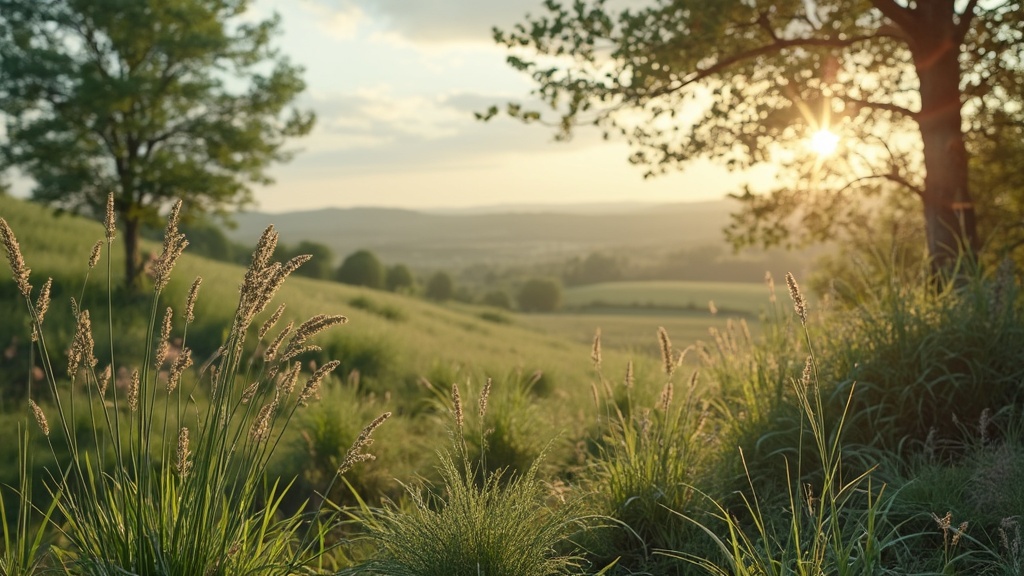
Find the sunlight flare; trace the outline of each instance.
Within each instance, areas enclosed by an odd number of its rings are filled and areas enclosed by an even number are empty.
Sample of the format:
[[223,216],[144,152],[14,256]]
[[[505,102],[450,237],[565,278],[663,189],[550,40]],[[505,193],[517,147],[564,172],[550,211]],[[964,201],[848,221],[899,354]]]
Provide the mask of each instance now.
[[832,155],[837,149],[839,142],[839,136],[833,132],[826,128],[822,128],[811,135],[809,142],[809,147],[820,157],[827,157]]

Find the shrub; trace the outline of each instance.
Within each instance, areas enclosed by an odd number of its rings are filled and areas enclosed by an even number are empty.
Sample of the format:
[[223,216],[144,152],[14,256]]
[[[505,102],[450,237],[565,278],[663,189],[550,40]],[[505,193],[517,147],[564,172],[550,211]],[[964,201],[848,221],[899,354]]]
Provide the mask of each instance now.
[[484,294],[481,300],[481,304],[492,307],[511,310],[512,306],[512,302],[508,294],[502,290],[492,290]]
[[395,292],[412,292],[415,286],[415,279],[410,269],[404,264],[397,264],[387,268],[386,273],[385,286],[388,291]]
[[339,282],[346,284],[379,289],[384,287],[385,273],[383,266],[377,257],[371,252],[367,250],[359,250],[346,257],[335,274],[335,279]]
[[454,293],[454,283],[450,275],[442,270],[434,274],[427,283],[424,294],[426,298],[439,302],[444,302],[452,298]]
[[520,309],[527,312],[550,312],[558,309],[561,303],[561,288],[556,281],[549,279],[531,279],[526,282],[520,290],[517,298]]

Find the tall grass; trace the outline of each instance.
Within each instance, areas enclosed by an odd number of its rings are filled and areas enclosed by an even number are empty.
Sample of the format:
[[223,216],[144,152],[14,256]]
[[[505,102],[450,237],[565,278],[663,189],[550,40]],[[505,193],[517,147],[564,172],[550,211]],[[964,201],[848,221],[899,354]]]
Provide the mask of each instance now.
[[[457,385],[452,386],[452,413],[454,420],[449,448],[440,453],[439,471],[442,487],[433,490],[425,486],[410,486],[411,505],[405,510],[392,503],[376,514],[365,508],[363,517],[369,539],[377,548],[377,557],[342,574],[378,574],[392,576],[462,576],[503,575],[542,576],[577,573],[582,559],[572,554],[572,537],[584,527],[577,502],[571,501],[550,505],[548,491],[538,477],[540,459],[527,469],[518,473],[507,470],[489,471],[485,463],[486,450],[478,461],[471,459],[465,432],[465,409]],[[489,381],[477,401],[479,419],[485,420],[490,390]],[[486,426],[481,426],[480,434],[486,436]],[[486,447],[486,437],[479,442]]]
[[[298,358],[317,347],[308,341],[319,332],[346,321],[342,316],[316,315],[297,327],[290,324],[272,336],[282,305],[255,330],[256,344],[248,344],[255,320],[264,312],[282,284],[309,256],[300,256],[283,263],[270,261],[278,238],[271,226],[262,235],[242,282],[236,311],[226,341],[195,371],[188,337],[202,280],[196,277],[185,301],[176,310],[161,298],[187,241],[178,230],[179,201],[170,212],[161,254],[154,264],[152,301],[140,357],[124,353],[115,330],[111,262],[107,258],[107,317],[96,321],[107,330],[108,349],[97,350],[93,336],[93,320],[84,298],[71,300],[75,325],[66,367],[57,365],[43,324],[49,307],[50,281],[35,295],[15,234],[1,218],[0,228],[17,289],[26,304],[51,403],[44,402],[36,391],[28,391],[32,414],[61,468],[50,471],[49,485],[61,520],[61,544],[52,548],[55,566],[75,574],[195,575],[290,574],[318,561],[332,521],[321,507],[280,517],[276,513],[288,486],[266,484],[268,463],[296,412],[316,398],[319,387],[338,363],[326,363],[302,381]],[[87,266],[91,271],[112,248],[116,235],[111,196],[108,201],[105,237],[95,244]],[[368,438],[362,438],[350,451],[334,475],[370,455],[362,453]],[[128,341],[124,346],[131,350],[141,343]]]

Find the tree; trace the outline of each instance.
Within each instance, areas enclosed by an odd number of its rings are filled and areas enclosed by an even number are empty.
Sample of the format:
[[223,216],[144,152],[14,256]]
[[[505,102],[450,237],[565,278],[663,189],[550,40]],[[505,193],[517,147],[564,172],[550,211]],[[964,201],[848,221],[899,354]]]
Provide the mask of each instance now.
[[443,271],[439,271],[431,276],[426,286],[424,294],[428,299],[439,302],[443,302],[451,299],[454,293],[454,283],[450,275]]
[[[735,243],[773,245],[796,240],[807,242],[835,236],[864,206],[862,199],[894,191],[916,195],[922,203],[928,251],[935,271],[950,269],[962,249],[975,250],[979,243],[969,178],[969,152],[979,153],[987,143],[1024,121],[1021,75],[1024,64],[1024,10],[1018,0],[779,0],[775,2],[656,0],[649,7],[612,12],[602,0],[581,0],[568,6],[545,0],[546,13],[516,26],[511,33],[495,30],[495,39],[510,48],[509,64],[533,76],[536,95],[557,114],[557,136],[568,139],[579,124],[597,124],[607,136],[623,136],[634,149],[630,161],[648,167],[647,176],[677,168],[698,157],[717,158],[733,169],[769,162],[780,167],[779,187],[762,196],[747,189],[737,196],[745,203],[727,233]],[[809,136],[823,129],[842,136],[835,154],[815,156],[806,146]],[[526,122],[543,121],[542,113],[510,103],[508,113]],[[494,106],[481,118],[498,114]]]
[[405,264],[397,264],[387,268],[386,275],[385,286],[387,290],[392,292],[405,291],[410,291],[414,288],[415,282],[412,272]]
[[575,286],[620,280],[623,275],[621,261],[617,258],[610,255],[595,252],[590,254],[584,259],[574,258],[567,263],[563,278],[566,284],[570,286]]
[[336,280],[342,283],[379,289],[384,286],[385,275],[384,268],[379,259],[371,252],[367,250],[358,250],[345,258],[335,276]]
[[313,258],[297,270],[296,274],[318,279],[326,279],[330,278],[335,258],[333,251],[327,246],[320,243],[309,241],[301,241],[293,251],[292,256],[309,254]]
[[520,309],[527,312],[550,312],[558,309],[561,302],[561,287],[556,281],[549,279],[530,279],[521,288],[517,298]]
[[289,106],[305,87],[300,70],[277,52],[270,42],[280,26],[278,17],[257,21],[245,16],[249,0],[0,0],[0,109],[5,113],[6,137],[0,144],[0,170],[16,167],[35,180],[34,198],[63,209],[103,215],[108,193],[113,193],[126,253],[125,284],[130,289],[137,289],[140,273],[139,235],[143,225],[158,225],[159,212],[177,198],[183,199],[183,217],[200,213],[226,214],[226,209],[251,203],[250,184],[268,184],[267,166],[292,157],[283,147],[286,138],[308,134],[314,122],[313,114]]
[[491,290],[484,294],[481,300],[481,304],[497,308],[508,309],[512,309],[512,304],[508,294],[503,290]]

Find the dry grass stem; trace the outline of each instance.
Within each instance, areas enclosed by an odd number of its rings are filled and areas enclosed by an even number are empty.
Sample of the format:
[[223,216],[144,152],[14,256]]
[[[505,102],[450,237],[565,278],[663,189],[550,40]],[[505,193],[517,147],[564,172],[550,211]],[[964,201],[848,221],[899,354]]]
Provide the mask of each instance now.
[[278,392],[284,396],[289,396],[293,391],[298,379],[301,369],[301,363],[296,361],[289,370],[282,375],[278,387]]
[[155,355],[155,368],[158,372],[162,367],[166,360],[170,349],[170,336],[172,325],[173,311],[171,307],[167,307],[162,321],[160,335]]
[[185,347],[178,355],[172,365],[169,376],[167,386],[167,393],[174,392],[180,382],[182,374],[186,369],[192,366],[193,362],[191,349]]
[[673,354],[672,345],[667,330],[663,327],[659,327],[657,332],[659,340],[664,372],[667,376],[671,376],[675,367],[675,360]]
[[481,392],[479,400],[479,417],[482,423],[483,422],[487,409],[488,401],[492,385],[492,379],[488,377]]
[[140,375],[138,369],[134,369],[128,387],[128,403],[130,411],[134,412],[137,411],[139,402],[140,382]]
[[337,475],[342,475],[357,463],[376,459],[372,454],[365,453],[362,451],[373,443],[372,433],[391,416],[391,412],[386,412],[374,420],[363,429],[347,453],[337,471]]
[[766,271],[765,276],[765,281],[767,285],[769,293],[769,302],[774,305],[776,302],[776,294],[774,280],[770,272]]
[[21,252],[19,244],[12,230],[4,219],[0,216],[0,239],[3,243],[7,254],[7,258],[12,272],[13,277],[22,295],[27,298],[31,297],[32,286],[28,281],[31,270],[26,265]]
[[110,193],[107,198],[104,223],[105,229],[105,236],[108,243],[113,241],[116,236],[116,223],[114,194]]
[[112,376],[112,366],[108,364],[97,379],[97,387],[100,398],[104,396],[110,380]]
[[269,437],[271,429],[271,419],[278,405],[278,400],[276,397],[272,402],[263,406],[254,421],[250,429],[250,436],[254,441],[259,442],[266,440]]
[[807,317],[806,303],[798,285],[792,273],[787,273],[786,280],[790,295],[794,305],[794,309],[800,319],[802,325],[806,325]]
[[94,342],[92,334],[90,315],[88,310],[83,310],[78,315],[78,321],[76,329],[68,355],[69,359],[68,364],[68,374],[73,380],[82,364],[89,368],[94,367],[97,363],[94,353]]
[[332,360],[316,370],[306,383],[297,401],[300,406],[306,406],[311,398],[316,397],[321,383],[323,379],[340,365],[340,361]]
[[631,359],[627,361],[626,371],[624,381],[624,385],[627,389],[631,389],[634,385],[635,381],[634,372],[634,365]]
[[463,430],[464,416],[461,398],[457,384],[453,382],[452,389],[453,409],[457,428],[460,432]]
[[276,324],[280,319],[285,309],[286,305],[282,302],[275,311],[261,326],[257,335],[259,340],[262,340],[266,335]]
[[300,354],[310,350],[311,348],[303,344],[310,338],[332,326],[346,323],[348,319],[344,316],[319,314],[312,317],[300,325],[289,341],[288,345],[281,357],[280,361],[285,362]]
[[156,292],[162,291],[169,281],[171,273],[178,259],[188,244],[183,233],[179,233],[178,226],[182,201],[178,200],[173,206],[166,225],[164,236],[162,253],[156,260],[154,264],[154,288]]
[[93,269],[98,263],[101,255],[101,251],[103,243],[103,240],[98,240],[93,246],[91,252],[88,265],[89,269]]
[[29,403],[35,419],[44,436],[48,436],[50,431],[47,420],[43,411],[35,402],[36,401],[30,399]]
[[184,313],[186,324],[191,324],[194,320],[194,310],[200,286],[202,282],[202,276],[197,276],[192,285],[188,294]]
[[660,396],[658,407],[662,410],[667,412],[672,403],[674,394],[674,387],[672,382],[668,381],[664,386]]
[[189,429],[186,427],[182,427],[179,433],[177,449],[177,460],[176,465],[178,474],[183,477],[187,475],[191,465],[189,458],[190,454],[189,445]]
[[276,356],[279,349],[284,340],[291,332],[294,327],[294,322],[289,322],[285,327],[278,335],[268,346],[264,353],[263,357],[265,362],[272,362]]

